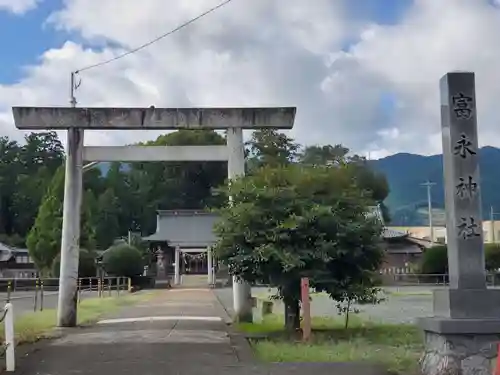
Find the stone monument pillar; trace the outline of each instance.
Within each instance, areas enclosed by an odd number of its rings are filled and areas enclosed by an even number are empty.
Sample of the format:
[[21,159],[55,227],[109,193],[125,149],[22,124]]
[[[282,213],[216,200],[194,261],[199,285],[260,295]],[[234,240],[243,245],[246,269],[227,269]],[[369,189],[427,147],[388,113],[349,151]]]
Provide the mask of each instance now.
[[491,361],[496,356],[497,344],[500,340],[500,290],[487,290],[486,283],[482,222],[480,175],[479,171],[475,85],[474,72],[453,72],[445,75],[440,81],[442,134],[443,150],[446,221],[450,287],[446,289],[436,290],[433,297],[434,317],[420,319],[419,324],[425,334],[425,351],[421,360],[422,373],[426,375],[453,375],[492,374]]

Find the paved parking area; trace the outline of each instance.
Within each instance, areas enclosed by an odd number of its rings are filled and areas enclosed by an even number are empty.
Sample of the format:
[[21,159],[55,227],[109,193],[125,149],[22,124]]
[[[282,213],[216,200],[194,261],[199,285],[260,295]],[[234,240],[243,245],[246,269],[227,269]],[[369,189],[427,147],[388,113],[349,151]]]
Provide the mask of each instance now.
[[[370,305],[356,306],[360,309],[360,314],[363,318],[379,322],[390,323],[413,323],[416,318],[432,316],[432,290],[437,287],[392,287],[384,289],[389,293],[386,296],[386,300],[377,305]],[[313,316],[338,316],[338,312],[334,302],[326,295],[314,295],[311,304],[311,312]],[[216,289],[216,294],[229,312],[232,313],[232,288]],[[253,288],[252,292],[254,296],[265,295],[271,291],[267,288]],[[278,314],[283,312],[283,305],[279,302],[275,304],[275,310]]]

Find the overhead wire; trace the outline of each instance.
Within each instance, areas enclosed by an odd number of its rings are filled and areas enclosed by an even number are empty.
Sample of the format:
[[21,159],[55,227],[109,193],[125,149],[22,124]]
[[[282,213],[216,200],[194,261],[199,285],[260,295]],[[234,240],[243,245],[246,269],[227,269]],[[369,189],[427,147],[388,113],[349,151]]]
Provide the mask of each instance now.
[[109,64],[110,63],[123,58],[127,56],[135,53],[155,43],[195,22],[230,3],[230,2],[234,0],[227,0],[213,7],[206,11],[171,30],[151,40],[146,43],[119,55],[104,61],[90,65],[72,72],[76,74]]

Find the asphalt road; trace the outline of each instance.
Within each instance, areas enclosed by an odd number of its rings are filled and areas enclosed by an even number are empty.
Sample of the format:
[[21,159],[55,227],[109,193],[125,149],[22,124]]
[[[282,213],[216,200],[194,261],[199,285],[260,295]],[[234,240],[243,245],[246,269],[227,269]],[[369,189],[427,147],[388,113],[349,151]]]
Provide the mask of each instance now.
[[[35,291],[23,291],[21,292],[13,292],[11,295],[11,302],[13,306],[15,316],[20,316],[26,313],[33,312],[35,305]],[[43,309],[53,309],[57,308],[58,296],[58,291],[51,291],[49,292],[45,292],[43,298]],[[95,297],[97,297],[97,291],[90,292],[90,291],[81,292],[81,298],[84,299]],[[0,307],[7,302],[7,293],[0,293]],[[41,302],[41,297],[39,292],[37,302],[37,310],[40,310]],[[113,295],[117,292],[116,291],[112,291]]]

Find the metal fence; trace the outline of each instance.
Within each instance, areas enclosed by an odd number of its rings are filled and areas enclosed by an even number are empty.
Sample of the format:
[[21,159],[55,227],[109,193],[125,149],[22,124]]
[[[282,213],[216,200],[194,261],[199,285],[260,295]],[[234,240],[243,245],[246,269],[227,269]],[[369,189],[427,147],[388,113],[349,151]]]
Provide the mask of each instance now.
[[[427,286],[445,286],[449,285],[449,278],[448,274],[429,274],[407,273],[384,273],[380,275],[380,279],[382,286],[420,286],[418,285]],[[486,284],[489,286],[500,286],[500,272],[486,273]]]
[[[0,280],[0,293],[5,293],[5,302],[12,302],[18,300],[27,300],[31,299],[33,304],[33,311],[44,311],[46,297],[53,295],[57,295],[59,287],[59,278],[36,278],[6,279],[4,278]],[[126,277],[93,277],[91,278],[79,278],[77,284],[78,301],[80,302],[83,297],[92,296],[101,298],[103,297],[115,295],[119,296],[121,292],[131,291],[131,279]]]
[[[45,297],[49,295],[57,295],[59,287],[59,279],[52,278],[38,278],[26,279],[0,279],[0,293],[5,293],[5,306],[0,312],[0,323],[4,322],[4,341],[0,355],[4,357],[6,362],[6,372],[15,372],[14,310],[13,306],[16,300],[27,300],[31,299],[33,303],[33,311],[35,312],[44,310]],[[77,283],[78,303],[79,305],[85,294],[99,298],[115,296],[119,296],[121,292],[131,291],[132,286],[130,278],[122,277],[107,277],[99,278],[96,277],[92,278],[80,278]]]

